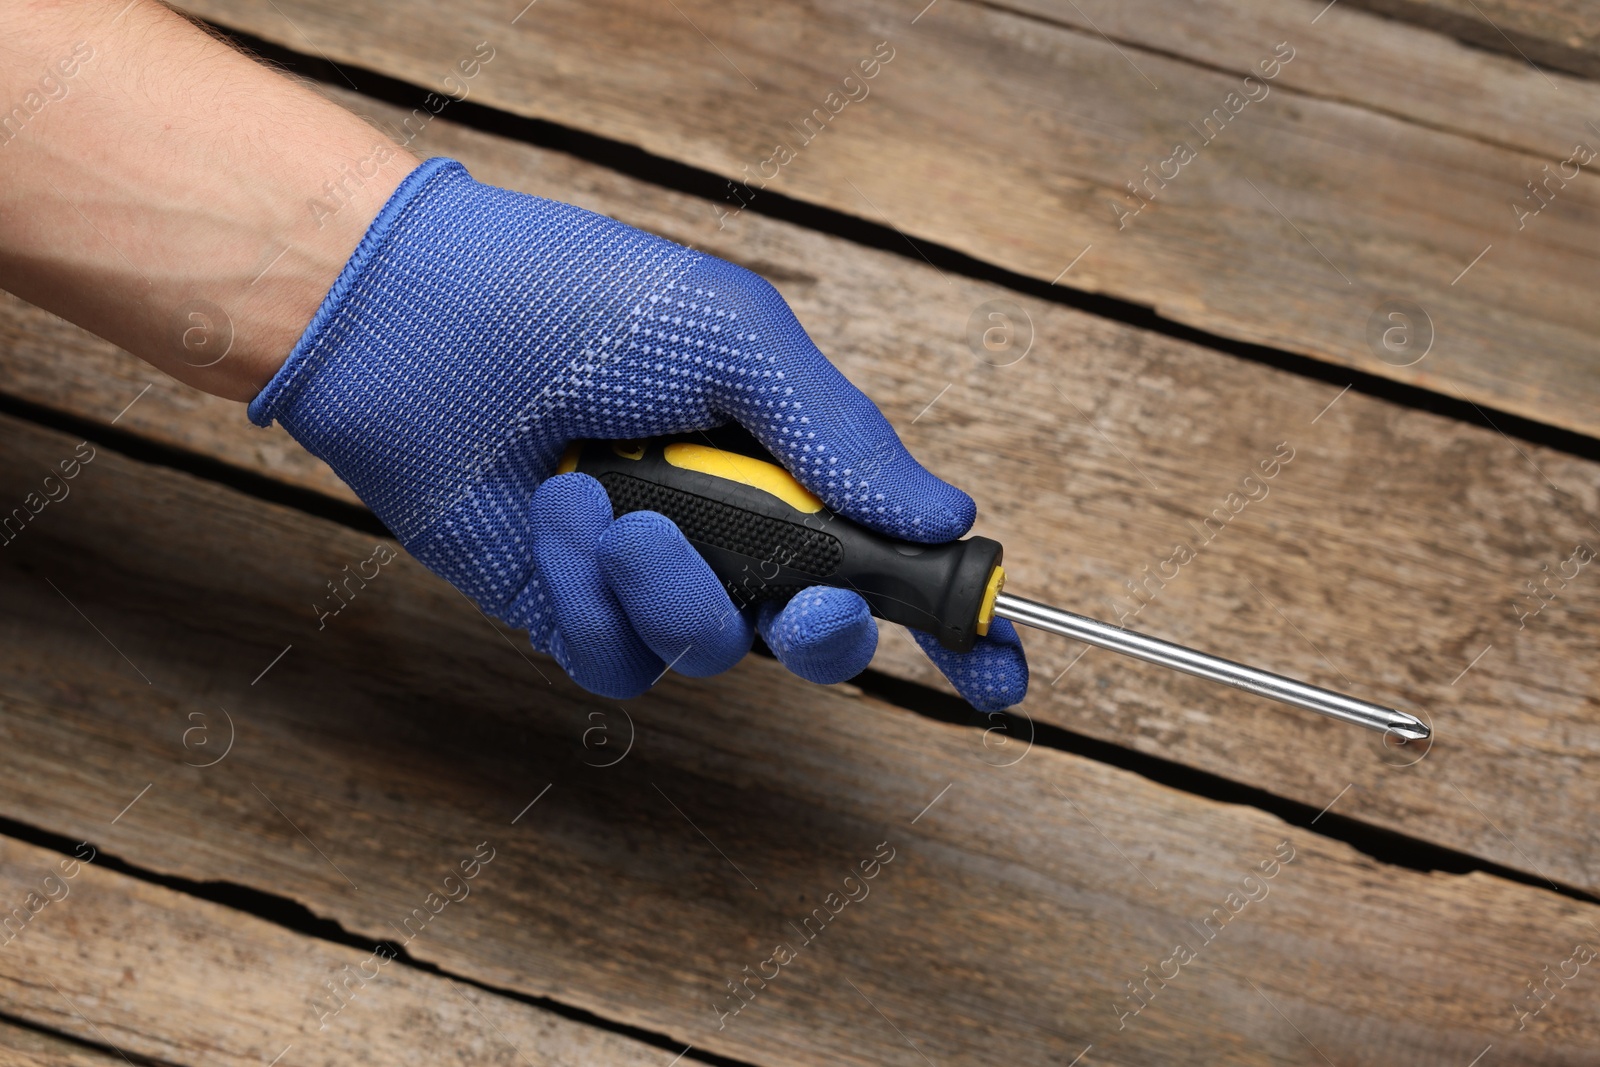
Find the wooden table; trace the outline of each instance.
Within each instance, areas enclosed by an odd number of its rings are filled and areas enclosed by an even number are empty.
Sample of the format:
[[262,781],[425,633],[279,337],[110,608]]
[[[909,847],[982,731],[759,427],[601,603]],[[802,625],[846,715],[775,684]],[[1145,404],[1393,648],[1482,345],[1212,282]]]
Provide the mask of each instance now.
[[[1588,167],[1532,208],[1523,185],[1600,139],[1600,30],[1589,7],[1564,0],[1159,3],[1155,0],[722,5],[686,0],[319,4],[308,0],[195,0],[187,9],[382,125],[421,127],[419,150],[461,158],[479,179],[581,204],[751,267],[776,283],[824,351],[872,395],[925,463],[973,491],[1019,591],[1325,684],[1422,710],[1437,729],[1431,748],[1398,750],[1363,732],[1043,635],[1027,636],[1035,684],[1009,717],[968,712],[901,633],[886,630],[874,667],[851,684],[814,688],[757,656],[715,680],[669,679],[626,705],[594,698],[403,555],[321,630],[311,606],[326,581],[388,539],[345,487],[288,439],[37,309],[0,295],[0,501],[22,500],[62,457],[89,455],[68,499],[53,503],[0,550],[0,913],[0,1063],[327,1064],[1478,1064],[1600,1063],[1600,619],[1595,572],[1571,562],[1600,545],[1600,304],[1594,300],[1600,195]],[[1027,351],[1018,361],[974,359],[968,324],[1001,301]],[[482,41],[494,51],[463,99],[422,123],[421,101]],[[1146,581],[1198,529],[1210,535],[1176,579]],[[1243,477],[1279,456],[1266,496],[1231,507]],[[750,178],[781,144],[793,152],[765,187]],[[828,128],[803,140],[797,123],[821,106]],[[842,80],[876,56],[865,96]],[[1383,345],[1400,308],[1409,346]]]

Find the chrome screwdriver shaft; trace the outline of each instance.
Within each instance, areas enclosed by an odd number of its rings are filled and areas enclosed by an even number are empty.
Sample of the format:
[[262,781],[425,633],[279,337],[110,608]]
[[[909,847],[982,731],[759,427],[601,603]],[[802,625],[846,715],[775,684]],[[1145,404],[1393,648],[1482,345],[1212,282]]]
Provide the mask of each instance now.
[[994,615],[1229,686],[1407,740],[1426,740],[1432,731],[1423,721],[1410,714],[1237,663],[1090,618],[1001,592],[995,600]]

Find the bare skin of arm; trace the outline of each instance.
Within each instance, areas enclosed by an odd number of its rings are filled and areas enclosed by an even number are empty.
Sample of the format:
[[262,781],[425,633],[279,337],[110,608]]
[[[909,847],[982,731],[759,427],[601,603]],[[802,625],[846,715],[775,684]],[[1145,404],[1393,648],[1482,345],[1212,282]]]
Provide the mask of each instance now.
[[253,61],[152,0],[0,0],[0,287],[107,339],[189,385],[237,401],[251,400],[282,364],[380,207],[418,160],[367,123],[294,81]]

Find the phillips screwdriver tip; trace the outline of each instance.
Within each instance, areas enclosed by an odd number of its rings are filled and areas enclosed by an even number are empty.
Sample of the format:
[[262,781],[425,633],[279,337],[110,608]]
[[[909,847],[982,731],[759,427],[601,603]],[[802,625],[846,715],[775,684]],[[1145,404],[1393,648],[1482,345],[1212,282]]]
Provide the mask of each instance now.
[[1416,718],[1403,712],[1395,711],[1396,719],[1388,724],[1388,732],[1393,733],[1404,741],[1417,741],[1426,740],[1431,737],[1431,729],[1427,724]]

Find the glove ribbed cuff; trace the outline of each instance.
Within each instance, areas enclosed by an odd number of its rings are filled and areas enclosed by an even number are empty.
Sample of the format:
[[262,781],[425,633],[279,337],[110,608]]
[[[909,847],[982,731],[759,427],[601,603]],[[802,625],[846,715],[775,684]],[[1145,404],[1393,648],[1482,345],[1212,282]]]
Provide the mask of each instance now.
[[308,366],[324,331],[338,315],[357,280],[381,250],[399,217],[440,172],[451,168],[465,170],[459,162],[445,157],[432,157],[414,169],[393,192],[362,238],[284,364],[247,407],[248,418],[258,426],[268,427],[293,400],[295,393],[310,373]]

